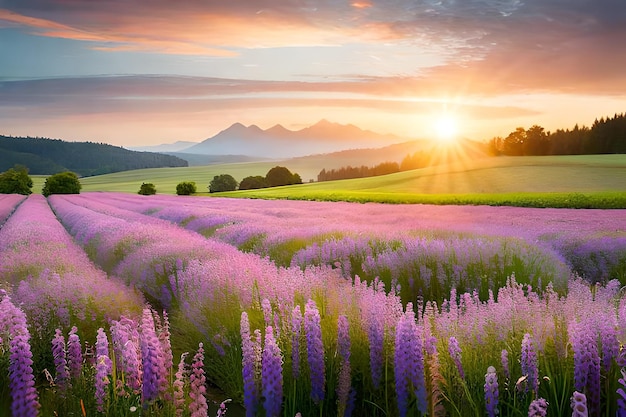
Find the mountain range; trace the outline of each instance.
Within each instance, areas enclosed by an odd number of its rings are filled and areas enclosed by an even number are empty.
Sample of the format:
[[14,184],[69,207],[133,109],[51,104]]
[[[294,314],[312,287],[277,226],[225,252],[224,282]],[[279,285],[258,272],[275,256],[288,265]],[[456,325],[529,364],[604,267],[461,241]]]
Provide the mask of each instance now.
[[313,125],[299,130],[290,130],[279,124],[265,130],[255,125],[246,126],[240,123],[236,123],[212,137],[198,143],[185,147],[190,142],[179,142],[151,147],[134,148],[132,149],[155,152],[172,153],[184,158],[184,154],[207,155],[235,155],[265,159],[282,159],[335,152],[352,149],[379,147],[408,141],[410,139],[388,134],[381,134],[366,130],[350,124],[344,125],[322,120]]

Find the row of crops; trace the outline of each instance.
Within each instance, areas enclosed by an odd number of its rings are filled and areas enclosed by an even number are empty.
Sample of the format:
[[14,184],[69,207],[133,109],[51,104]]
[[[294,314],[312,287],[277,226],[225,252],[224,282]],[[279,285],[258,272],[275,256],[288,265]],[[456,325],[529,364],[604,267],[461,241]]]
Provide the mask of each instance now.
[[[28,196],[0,196],[0,401],[0,409],[18,415],[116,415],[207,415],[209,404],[229,398],[245,407],[244,415],[464,415],[570,415],[577,409],[592,416],[626,414],[624,371],[626,364],[626,299],[620,287],[626,282],[626,212],[473,207],[394,206],[367,204],[239,200],[166,196],[147,197],[120,193],[89,193],[80,195]],[[217,399],[207,394],[206,386],[219,388]],[[224,413],[224,403],[210,412]]]

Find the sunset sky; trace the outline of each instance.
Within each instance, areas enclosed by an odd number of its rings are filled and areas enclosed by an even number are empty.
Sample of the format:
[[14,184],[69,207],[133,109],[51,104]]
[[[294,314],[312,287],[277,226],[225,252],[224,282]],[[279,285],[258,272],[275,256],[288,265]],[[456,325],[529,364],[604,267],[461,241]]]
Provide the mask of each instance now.
[[595,118],[626,111],[626,3],[622,0],[392,0],[317,1],[299,0],[155,0],[151,1],[39,0],[0,0],[0,134],[37,136],[105,142],[128,147],[185,140],[201,141],[236,122],[268,128],[277,123],[295,131],[323,118],[380,132],[425,139],[434,135],[437,118],[447,112],[465,136],[479,141],[506,134],[518,127],[539,124],[549,130],[571,127],[576,123],[591,125]]

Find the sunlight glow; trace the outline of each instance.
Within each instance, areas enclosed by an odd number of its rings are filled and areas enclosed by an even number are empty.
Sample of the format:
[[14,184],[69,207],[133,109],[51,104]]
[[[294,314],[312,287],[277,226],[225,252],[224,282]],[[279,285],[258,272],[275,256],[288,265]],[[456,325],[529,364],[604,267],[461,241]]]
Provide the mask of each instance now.
[[436,133],[439,140],[447,142],[455,140],[458,134],[458,124],[456,118],[452,115],[446,113],[439,116],[434,122],[434,128]]

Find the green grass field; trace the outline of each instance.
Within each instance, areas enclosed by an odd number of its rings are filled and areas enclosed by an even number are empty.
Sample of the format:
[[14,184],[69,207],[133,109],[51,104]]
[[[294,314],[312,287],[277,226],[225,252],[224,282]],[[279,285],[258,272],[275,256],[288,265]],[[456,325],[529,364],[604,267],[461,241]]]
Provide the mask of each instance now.
[[[510,157],[485,158],[431,167],[383,176],[370,178],[314,183],[257,190],[222,193],[213,195],[248,198],[291,199],[402,203],[511,205],[543,207],[575,207],[626,208],[626,155],[586,155],[580,156]],[[173,194],[177,183],[184,181],[196,181],[199,192],[203,194],[214,175],[229,173],[239,181],[247,175],[263,175],[277,163],[273,162],[213,165],[198,167],[150,169],[130,171],[91,177],[81,179],[84,191],[108,191],[137,192],[142,182],[151,182],[155,184],[159,193]],[[34,191],[39,192],[45,178],[39,177],[35,179]],[[293,171],[298,172],[298,166],[287,166]]]

